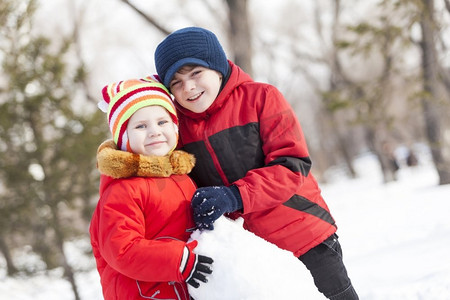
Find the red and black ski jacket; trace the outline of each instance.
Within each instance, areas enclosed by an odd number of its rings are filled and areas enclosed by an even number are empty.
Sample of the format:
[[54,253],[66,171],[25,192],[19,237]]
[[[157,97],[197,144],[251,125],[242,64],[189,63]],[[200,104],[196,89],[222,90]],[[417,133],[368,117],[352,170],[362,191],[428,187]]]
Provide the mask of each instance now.
[[300,256],[323,241],[336,231],[335,221],[321,195],[317,182],[310,172],[311,162],[302,130],[299,122],[292,108],[279,91],[272,85],[254,82],[251,77],[230,61],[231,73],[227,82],[212,105],[204,113],[194,113],[178,105],[180,133],[180,147],[196,156],[197,162],[191,175],[199,187],[234,184],[238,187],[243,201],[243,210],[237,214],[243,217],[245,228],[279,247],[293,252],[295,256]]

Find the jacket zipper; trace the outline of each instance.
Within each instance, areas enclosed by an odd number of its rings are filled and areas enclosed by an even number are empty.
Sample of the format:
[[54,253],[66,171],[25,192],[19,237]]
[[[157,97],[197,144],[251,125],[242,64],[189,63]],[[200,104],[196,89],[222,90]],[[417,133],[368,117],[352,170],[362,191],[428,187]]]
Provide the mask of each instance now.
[[180,283],[177,284],[181,286],[181,289],[183,293],[183,297],[180,295],[176,286],[177,282],[169,282],[169,285],[173,285],[173,287],[177,296],[179,300],[184,299],[189,299],[187,295],[188,295],[188,293],[183,287]]
[[160,290],[158,290],[151,296],[147,296],[143,295],[138,280],[136,280],[136,282],[138,289],[140,297],[145,298],[143,299],[162,300],[177,300],[188,299],[187,296],[187,292],[182,286],[182,290],[184,298],[181,298],[180,294],[176,286],[176,283],[178,282],[171,281],[173,282],[168,282],[169,285],[172,286],[177,297],[177,299],[171,299],[173,298],[168,299],[156,298],[156,297],[160,292]]

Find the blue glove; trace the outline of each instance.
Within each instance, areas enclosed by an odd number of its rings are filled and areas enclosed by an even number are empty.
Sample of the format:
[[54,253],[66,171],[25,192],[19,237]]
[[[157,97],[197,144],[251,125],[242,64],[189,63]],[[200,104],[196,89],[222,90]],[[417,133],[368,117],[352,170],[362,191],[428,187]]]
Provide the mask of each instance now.
[[198,188],[192,199],[191,205],[194,213],[194,221],[199,229],[205,229],[214,230],[213,222],[225,213],[233,212],[243,208],[242,200],[239,191],[239,189],[233,185],[229,187],[223,186],[218,186]]

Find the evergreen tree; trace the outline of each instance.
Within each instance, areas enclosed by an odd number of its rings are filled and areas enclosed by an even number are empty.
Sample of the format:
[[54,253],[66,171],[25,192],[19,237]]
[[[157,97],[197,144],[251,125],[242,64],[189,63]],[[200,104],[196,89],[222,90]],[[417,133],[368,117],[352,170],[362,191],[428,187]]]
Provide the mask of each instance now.
[[[28,244],[41,256],[48,269],[60,266],[64,267],[64,275],[70,281],[75,295],[75,299],[79,299],[74,276],[74,268],[69,264],[64,248],[65,241],[78,237],[87,237],[87,221],[90,216],[92,198],[97,195],[98,177],[95,167],[95,151],[100,142],[104,140],[107,132],[104,117],[83,95],[81,82],[85,73],[79,62],[68,61],[74,44],[68,39],[59,39],[58,43],[44,36],[33,34],[33,15],[36,9],[36,0],[2,0],[0,6],[0,60],[2,67],[2,74],[0,80],[0,240],[10,245],[5,252],[0,248],[6,258],[9,254],[9,249],[13,247]],[[11,261],[11,274],[16,270]],[[16,237],[18,232],[22,238]]]

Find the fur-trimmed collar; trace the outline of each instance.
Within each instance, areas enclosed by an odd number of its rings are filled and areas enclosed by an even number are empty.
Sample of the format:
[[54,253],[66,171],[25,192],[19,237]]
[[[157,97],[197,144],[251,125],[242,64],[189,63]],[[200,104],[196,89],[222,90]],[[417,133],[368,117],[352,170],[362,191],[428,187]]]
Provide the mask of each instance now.
[[181,175],[190,173],[195,164],[195,159],[193,155],[180,150],[173,151],[170,155],[162,156],[146,156],[118,150],[115,144],[112,140],[107,140],[100,145],[97,151],[97,166],[100,172],[113,178],[125,178],[134,176],[143,177],[168,177],[175,174]]

